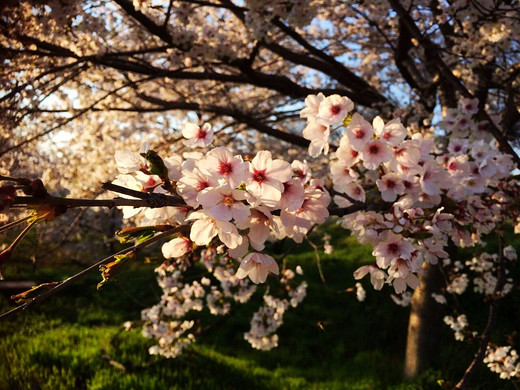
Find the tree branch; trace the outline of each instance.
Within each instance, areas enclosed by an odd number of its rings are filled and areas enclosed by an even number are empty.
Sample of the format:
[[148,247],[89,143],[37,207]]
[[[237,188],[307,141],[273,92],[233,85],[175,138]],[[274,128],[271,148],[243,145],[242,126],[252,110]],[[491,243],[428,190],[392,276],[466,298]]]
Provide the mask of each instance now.
[[115,258],[115,256],[124,255],[131,252],[136,251],[160,240],[168,236],[176,233],[180,231],[183,227],[172,227],[168,230],[160,233],[145,241],[124,249],[101,260],[76,274],[60,282],[55,286],[49,290],[33,298],[28,302],[0,315],[0,320],[6,319],[21,311],[24,311],[42,302],[42,301],[64,289],[90,273],[98,270],[100,266]]
[[[422,45],[429,60],[436,65],[440,72],[454,88],[460,92],[463,97],[470,98],[475,98],[458,78],[452,72],[445,62],[442,60],[437,47],[427,36],[423,35],[408,12],[404,9],[399,0],[389,0],[392,7],[406,26],[414,38]],[[510,154],[517,165],[520,169],[520,158],[511,146],[505,137],[495,124],[487,112],[480,106],[478,116],[483,120],[487,121],[491,132],[497,141],[501,150],[505,153]]]

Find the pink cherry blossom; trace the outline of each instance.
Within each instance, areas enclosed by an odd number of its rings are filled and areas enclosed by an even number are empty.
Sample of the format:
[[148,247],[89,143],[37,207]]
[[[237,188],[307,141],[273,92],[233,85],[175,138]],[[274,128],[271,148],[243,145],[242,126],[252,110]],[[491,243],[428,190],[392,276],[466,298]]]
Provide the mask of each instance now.
[[387,202],[392,202],[396,200],[397,196],[404,192],[405,188],[400,176],[394,173],[388,173],[376,181],[377,186],[381,194],[383,200]]
[[211,150],[204,159],[199,161],[197,165],[201,171],[217,180],[222,181],[227,185],[233,189],[239,186],[246,178],[247,174],[248,164],[244,162],[241,156],[233,156],[227,148],[223,147],[218,147]]
[[386,277],[386,273],[375,265],[366,265],[357,269],[354,273],[354,279],[359,280],[366,276],[370,272],[370,279],[371,283],[376,290],[381,290],[384,284]]
[[285,209],[289,211],[293,211],[298,209],[302,206],[304,199],[304,188],[302,183],[300,179],[296,178],[293,178],[288,181],[284,183],[284,190],[280,202],[280,208]]
[[468,148],[468,143],[467,139],[458,139],[454,138],[450,140],[448,147],[448,151],[452,154],[457,155],[466,153],[466,152]]
[[350,165],[343,160],[337,160],[330,163],[331,178],[334,185],[334,188],[336,191],[345,192],[344,186],[356,180],[359,176],[354,169],[352,169]]
[[420,179],[420,183],[423,191],[428,195],[436,195],[440,194],[442,188],[447,188],[450,186],[451,182],[445,170],[438,166],[434,160],[429,160],[424,163],[423,168],[423,173]]
[[354,108],[354,104],[349,98],[340,96],[336,94],[327,97],[321,101],[319,108],[318,115],[316,119],[322,123],[328,125],[336,125],[341,124],[344,119],[349,112]]
[[186,146],[195,147],[205,147],[212,143],[213,137],[213,130],[210,124],[206,123],[201,127],[192,123],[188,122],[183,125],[182,131],[182,135],[189,140],[185,141]]
[[408,171],[407,175],[414,175],[422,172],[418,164],[421,158],[421,154],[419,142],[417,142],[414,140],[408,140],[402,142],[393,149],[394,158],[391,161],[390,166],[392,170],[400,169],[402,173]]
[[276,226],[273,222],[273,217],[267,208],[261,206],[251,209],[251,214],[246,224],[238,224],[239,229],[245,229],[249,228],[249,232],[248,237],[251,245],[255,250],[259,251],[264,249],[264,244],[271,232],[271,228],[276,229]]
[[116,166],[120,173],[125,174],[130,174],[143,169],[147,170],[148,168],[147,161],[138,153],[127,151],[116,151],[115,156]]
[[242,237],[238,232],[237,228],[231,222],[217,220],[207,211],[194,211],[185,219],[188,221],[194,220],[190,233],[190,239],[198,245],[203,246],[209,244],[213,237],[218,236],[221,242],[231,249],[235,248],[242,243]]
[[189,206],[198,207],[200,203],[197,199],[198,194],[205,189],[209,187],[213,187],[217,185],[217,180],[214,176],[203,174],[197,167],[192,170],[183,169],[183,175],[177,183],[176,191],[184,200]]
[[272,160],[271,152],[267,151],[260,151],[251,162],[249,169],[249,175],[246,181],[246,189],[261,201],[265,205],[269,207],[273,207],[280,201],[283,190],[284,190],[283,183],[288,181],[292,176],[292,169],[289,163],[279,159]]
[[163,160],[166,167],[167,167],[168,171],[168,175],[170,180],[177,181],[182,177],[182,166],[183,160],[181,156],[176,154],[173,154]]
[[376,133],[381,140],[387,143],[392,146],[397,146],[406,138],[407,132],[406,128],[401,123],[400,119],[394,119],[390,121],[385,125],[380,117],[376,117],[374,120],[374,128]]
[[191,250],[192,242],[188,238],[182,237],[178,237],[162,245],[162,253],[165,258],[176,258],[181,257]]
[[471,116],[477,113],[478,111],[478,100],[477,98],[473,99],[465,98],[466,99],[462,99],[461,104],[463,110],[466,115]]
[[244,257],[235,276],[240,279],[247,277],[249,277],[254,284],[265,283],[269,272],[278,275],[279,273],[279,268],[277,263],[271,256],[257,252],[253,252]]
[[302,163],[302,161],[298,160],[294,160],[291,164],[292,170],[293,168],[293,173],[296,177],[298,179],[304,184],[308,182],[309,181],[311,177],[311,173],[309,165],[305,159]]
[[412,253],[413,247],[410,241],[392,232],[388,232],[386,236],[374,249],[373,254],[376,258],[377,264],[380,268],[387,269],[391,264],[392,260],[399,258],[410,259]]
[[308,150],[310,157],[317,157],[323,152],[324,155],[328,154],[329,148],[329,143],[330,129],[329,125],[323,124],[317,121],[311,121],[304,129],[302,134],[304,138],[311,141]]
[[350,167],[356,164],[360,160],[360,156],[359,152],[351,147],[350,142],[348,136],[344,135],[340,141],[340,145],[337,150],[335,154],[337,158],[345,163],[345,165]]
[[371,140],[374,132],[372,127],[370,123],[363,118],[359,113],[355,113],[352,118],[346,130],[346,134],[349,141],[350,147],[359,152],[364,149],[367,142]]
[[218,187],[214,188],[210,187],[205,189],[198,194],[197,199],[204,208],[208,208],[215,219],[223,221],[229,221],[233,219],[238,222],[246,221],[250,214],[249,207],[242,202],[246,199],[246,195],[245,191]]
[[308,95],[305,100],[306,107],[300,111],[300,118],[307,118],[308,121],[314,121],[318,113],[320,107],[320,103],[325,99],[324,93],[319,93],[316,95]]
[[393,156],[392,151],[388,145],[380,140],[376,139],[370,141],[366,143],[361,151],[361,156],[363,160],[363,164],[367,169],[374,170],[382,163],[388,162]]

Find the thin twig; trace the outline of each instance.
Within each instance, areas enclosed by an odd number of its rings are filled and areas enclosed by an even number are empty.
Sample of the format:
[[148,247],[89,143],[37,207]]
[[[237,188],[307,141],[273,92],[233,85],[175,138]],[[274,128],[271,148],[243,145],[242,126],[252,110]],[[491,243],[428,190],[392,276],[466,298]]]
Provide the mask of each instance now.
[[25,310],[38,304],[49,297],[64,289],[88,274],[99,269],[99,266],[104,264],[111,260],[117,256],[126,254],[131,252],[136,251],[160,240],[163,238],[176,233],[182,229],[182,227],[172,227],[171,229],[160,233],[153,237],[145,241],[124,249],[101,260],[76,274],[62,281],[57,285],[51,289],[35,297],[30,301],[0,315],[0,320],[6,319],[19,312]]
[[312,242],[306,235],[305,237],[306,239],[313,249],[314,250],[317,266],[320,277],[321,280],[327,290],[331,290],[331,289],[328,285],[322,269],[321,263],[321,259],[317,245]]
[[11,222],[4,225],[0,226],[0,232],[2,232],[11,228],[29,219],[34,216],[32,213],[22,218]]
[[468,367],[460,381],[454,386],[453,390],[463,390],[468,388],[469,381],[475,372],[477,368],[482,362],[485,356],[488,344],[489,344],[491,333],[495,329],[498,306],[498,302],[501,296],[501,291],[505,283],[505,270],[503,258],[502,242],[502,238],[499,234],[498,243],[499,257],[498,261],[497,278],[497,282],[492,297],[492,301],[490,306],[487,324],[481,336],[481,341],[479,349],[473,360]]

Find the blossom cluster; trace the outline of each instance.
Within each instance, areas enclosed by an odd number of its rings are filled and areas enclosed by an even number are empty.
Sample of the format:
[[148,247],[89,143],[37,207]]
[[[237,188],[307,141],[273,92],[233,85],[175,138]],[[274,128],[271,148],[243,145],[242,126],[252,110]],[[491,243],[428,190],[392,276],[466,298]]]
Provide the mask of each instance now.
[[264,302],[257,312],[255,312],[251,321],[251,327],[248,332],[244,334],[244,338],[250,343],[253,348],[261,350],[269,350],[278,346],[278,336],[275,331],[283,324],[283,317],[286,311],[290,307],[296,307],[302,302],[306,295],[307,283],[304,281],[299,284],[294,283],[295,272],[287,268],[283,273],[281,280],[281,284],[287,286],[289,291],[287,296],[282,298],[278,298],[268,294],[264,294]]
[[385,123],[381,117],[375,117],[371,123],[358,113],[352,113],[353,105],[350,99],[336,95],[326,97],[320,94],[309,96],[300,115],[308,120],[303,136],[310,140],[309,153],[312,157],[329,151],[330,131],[343,131],[337,149],[331,158],[330,176],[335,193],[334,201],[340,208],[363,204],[382,205],[381,210],[362,210],[343,216],[342,227],[351,230],[361,243],[373,245],[376,263],[361,267],[354,275],[359,280],[369,273],[373,287],[380,290],[385,283],[392,285],[398,295],[409,287],[413,289],[419,286],[418,276],[424,263],[437,264],[440,259],[449,257],[444,249],[450,239],[461,247],[474,245],[479,242],[481,235],[490,232],[505,212],[507,200],[506,191],[500,187],[513,169],[511,157],[500,152],[484,133],[486,123],[474,121],[477,110],[477,100],[463,99],[459,110],[451,110],[442,123],[451,140],[443,152],[434,148],[433,139],[420,133],[413,133],[396,118]]
[[[296,160],[291,164],[280,159],[274,159],[269,151],[260,151],[249,161],[223,147],[216,147],[204,154],[197,152],[185,153],[182,157],[176,154],[164,159],[164,174],[153,173],[153,161],[144,157],[150,151],[139,154],[130,152],[116,152],[116,161],[120,174],[113,183],[135,190],[153,193],[168,193],[170,185],[182,200],[182,205],[157,208],[123,208],[124,217],[131,217],[142,211],[148,223],[186,224],[190,226],[189,236],[180,235],[164,245],[162,251],[165,258],[178,258],[193,250],[197,246],[206,246],[216,238],[230,257],[242,260],[236,276],[240,278],[248,277],[256,283],[265,283],[268,273],[279,274],[278,265],[271,256],[261,253],[268,238],[273,237],[280,239],[288,236],[299,243],[314,224],[323,223],[329,214],[327,207],[331,201],[322,179],[312,179],[307,162]],[[183,130],[191,146],[204,146],[211,140],[209,128],[204,126],[198,130],[191,127]]]
[[[145,148],[140,153],[118,152],[115,159],[120,173],[114,183],[142,192],[167,194],[178,198],[178,205],[156,208],[124,208],[124,217],[140,215],[150,224],[164,223],[186,227],[162,247],[163,255],[178,267],[194,259],[200,260],[210,274],[207,279],[186,284],[176,272],[161,281],[167,288],[160,304],[144,312],[143,317],[147,322],[146,334],[160,340],[158,353],[175,355],[162,340],[182,346],[195,339],[188,324],[179,322],[189,312],[200,311],[205,305],[214,316],[228,314],[232,302],[245,303],[255,291],[255,284],[266,282],[269,274],[279,275],[279,266],[273,257],[264,252],[267,240],[289,238],[300,243],[312,227],[325,221],[333,208],[342,227],[351,231],[361,243],[372,245],[375,262],[358,268],[354,274],[356,280],[368,275],[374,288],[380,290],[385,284],[392,285],[398,296],[391,297],[400,305],[408,305],[412,295],[405,290],[418,288],[423,264],[441,264],[455,273],[446,289],[447,293],[462,294],[470,283],[461,263],[450,259],[445,249],[450,241],[461,247],[479,244],[482,235],[488,233],[507,218],[518,219],[518,210],[508,207],[511,197],[518,189],[516,183],[507,180],[513,167],[512,159],[498,150],[495,144],[483,135],[486,124],[476,121],[476,101],[464,99],[458,111],[449,111],[442,122],[451,141],[439,149],[434,146],[432,134],[415,133],[396,119],[385,122],[380,116],[369,121],[355,111],[351,99],[338,95],[326,96],[320,94],[309,96],[300,115],[308,121],[302,135],[310,141],[309,154],[312,158],[330,152],[330,181],[312,177],[307,161],[296,160],[291,163],[273,157],[270,151],[262,150],[251,156],[236,155],[224,147],[172,155],[163,159]],[[280,283],[287,283],[287,297],[275,297],[266,292],[263,306],[254,314],[250,330],[244,336],[256,349],[270,349],[278,344],[276,332],[288,307],[297,305],[305,295],[306,283],[294,284],[289,270],[284,270]],[[476,291],[491,295],[498,280],[492,276],[497,267],[486,265],[486,255],[465,265],[480,275],[473,280]],[[189,123],[184,125],[182,132],[189,147],[207,148],[213,139],[213,130],[209,124],[199,126]],[[467,324],[464,317],[445,318],[460,339]],[[330,147],[331,132],[341,133],[338,147]],[[359,301],[366,299],[363,285],[356,283],[356,295]],[[324,236],[325,251],[331,252],[330,237]],[[162,325],[163,316],[174,322],[169,328]],[[443,294],[433,297],[439,303],[447,302]],[[511,290],[511,283],[506,282],[502,294]],[[508,249],[507,256],[514,257],[513,249]]]
[[[483,252],[479,255],[471,258],[464,263],[457,261],[451,263],[447,258],[444,262],[445,269],[450,271],[450,278],[446,287],[446,292],[450,294],[462,295],[467,289],[471,282],[473,285],[473,291],[488,297],[497,296],[503,297],[511,292],[514,286],[513,281],[509,274],[511,266],[516,262],[517,256],[515,249],[511,246],[507,246],[502,250],[502,255]],[[503,279],[498,286],[499,278]]]
[[455,318],[451,316],[445,316],[444,321],[455,333],[455,339],[462,342],[465,338],[465,330],[468,326],[468,322],[467,318],[465,314],[461,314]]
[[502,346],[498,347],[492,346],[488,346],[483,362],[486,363],[491,371],[499,374],[501,379],[509,379],[520,376],[520,362],[518,362],[518,352],[510,347],[512,346]]
[[[197,280],[187,281],[183,273],[194,264],[187,264],[190,260],[188,254],[173,261],[166,261],[156,269],[159,285],[163,291],[160,302],[142,312],[142,320],[144,321],[143,336],[157,340],[157,344],[150,348],[150,353],[172,358],[182,353],[184,349],[196,340],[195,314],[206,309],[214,316],[229,315],[232,305],[248,302],[258,288],[248,280],[237,277],[232,261],[228,256],[222,253],[222,249],[211,246],[198,251],[198,259],[206,272]],[[265,293],[264,304],[253,316],[251,330],[243,335],[254,348],[266,350],[277,346],[278,338],[276,331],[283,322],[283,315],[288,308],[299,306],[306,294],[306,281],[300,283],[295,279],[296,274],[302,274],[301,268],[297,267],[296,272],[286,268],[282,273],[281,283],[283,294],[281,299]],[[191,321],[185,318],[192,317]]]
[[200,251],[201,261],[209,272],[198,280],[194,280],[190,282],[185,281],[183,272],[187,267],[185,262],[165,262],[155,270],[158,275],[158,282],[163,291],[160,302],[150,308],[143,310],[142,317],[144,323],[143,336],[158,340],[158,344],[151,347],[150,353],[162,355],[166,357],[177,357],[190,344],[196,339],[193,327],[195,322],[185,320],[186,317],[207,308],[212,315],[225,315],[229,313],[232,302],[246,302],[256,290],[255,285],[250,285],[247,280],[241,280],[234,276],[235,270],[229,268],[227,259],[218,259],[214,247]]

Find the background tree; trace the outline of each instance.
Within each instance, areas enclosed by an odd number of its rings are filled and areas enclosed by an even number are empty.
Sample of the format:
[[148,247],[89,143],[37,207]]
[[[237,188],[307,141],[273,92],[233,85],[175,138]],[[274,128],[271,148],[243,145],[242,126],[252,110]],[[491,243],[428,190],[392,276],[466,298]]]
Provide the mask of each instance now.
[[[418,132],[429,132],[441,115],[449,121],[460,97],[478,99],[478,117],[491,122],[490,130],[504,152],[512,153],[517,165],[520,161],[507,141],[515,141],[519,126],[519,84],[518,5],[513,2],[413,2],[385,1],[353,4],[341,1],[242,1],[172,1],[168,2],[115,0],[83,2],[56,1],[43,6],[37,2],[4,2],[0,20],[3,60],[1,109],[4,140],[0,146],[3,168],[12,173],[28,176],[28,172],[43,172],[44,183],[53,187],[70,189],[74,195],[96,195],[100,184],[113,176],[112,156],[117,149],[134,149],[146,139],[160,152],[179,139],[180,117],[197,115],[200,121],[213,121],[219,134],[215,141],[247,151],[253,150],[250,145],[268,141],[270,136],[296,146],[307,147],[309,141],[297,135],[304,124],[298,114],[305,96],[318,93],[347,95],[365,116],[399,117]],[[411,309],[418,321],[411,327],[406,370],[410,376],[427,366],[429,353],[421,342],[415,351],[411,339],[424,339],[422,316],[432,313],[417,293]]]

